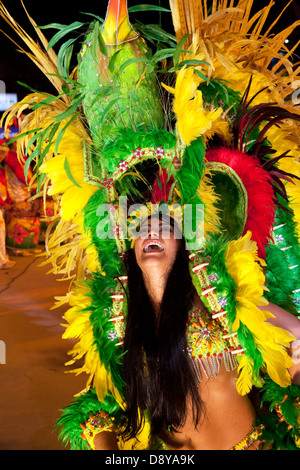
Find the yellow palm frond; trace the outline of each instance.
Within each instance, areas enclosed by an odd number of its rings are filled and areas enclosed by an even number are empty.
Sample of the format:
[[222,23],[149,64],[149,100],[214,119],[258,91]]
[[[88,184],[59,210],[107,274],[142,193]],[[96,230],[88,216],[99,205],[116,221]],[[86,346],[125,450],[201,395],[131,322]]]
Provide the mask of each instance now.
[[[21,1],[22,5],[42,44],[42,46],[31,38],[27,32],[17,23],[7,10],[2,1],[0,1],[0,15],[12,29],[22,40],[29,50],[25,50],[12,39],[10,38],[16,45],[21,53],[25,53],[45,75],[60,94],[63,92],[62,86],[64,82],[63,79],[58,76],[57,61],[57,57],[53,49],[48,49],[48,41],[26,10],[22,0]],[[64,95],[62,99],[69,104],[71,99],[68,96]]]
[[[270,11],[274,4],[274,0],[251,17],[253,0],[240,0],[220,1],[214,0],[210,12],[207,0],[192,0],[188,2],[184,0],[170,0],[170,4],[175,32],[178,40],[187,34],[191,36],[185,41],[185,48],[189,47],[195,52],[204,54],[204,60],[210,64],[209,77],[214,69],[213,61],[219,61],[229,72],[233,63],[242,68],[253,71],[267,69],[274,58],[279,59],[272,71],[273,75],[283,66],[288,72],[288,76],[294,72],[290,59],[293,50],[289,51],[284,42],[300,24],[299,20],[280,32],[272,35],[273,29],[281,16],[280,14],[270,27],[263,32],[269,17]],[[289,3],[283,7],[283,12],[288,7]]]

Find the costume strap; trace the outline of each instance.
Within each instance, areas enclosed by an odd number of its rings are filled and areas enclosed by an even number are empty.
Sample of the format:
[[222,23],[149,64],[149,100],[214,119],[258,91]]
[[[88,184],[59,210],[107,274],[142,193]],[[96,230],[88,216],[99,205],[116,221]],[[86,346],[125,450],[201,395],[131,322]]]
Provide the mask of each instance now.
[[[251,430],[240,442],[233,446],[230,450],[250,450],[250,446],[260,439],[259,438],[263,429],[263,425],[254,426]],[[255,450],[259,450],[261,446],[257,446]]]

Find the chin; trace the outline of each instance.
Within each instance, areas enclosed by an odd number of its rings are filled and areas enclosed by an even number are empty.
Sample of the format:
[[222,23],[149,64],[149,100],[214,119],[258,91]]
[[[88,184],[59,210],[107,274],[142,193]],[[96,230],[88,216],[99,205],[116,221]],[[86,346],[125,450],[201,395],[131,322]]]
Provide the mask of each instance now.
[[147,254],[143,253],[140,259],[141,259],[142,263],[153,263],[158,264],[156,263],[161,263],[162,260],[165,259],[165,254],[162,252],[158,253],[158,252],[154,253],[149,253]]

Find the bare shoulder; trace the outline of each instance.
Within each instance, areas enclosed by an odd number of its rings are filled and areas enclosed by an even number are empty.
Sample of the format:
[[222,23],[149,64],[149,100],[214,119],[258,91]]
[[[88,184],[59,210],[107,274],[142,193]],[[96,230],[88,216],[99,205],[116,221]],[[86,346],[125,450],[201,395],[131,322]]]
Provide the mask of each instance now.
[[271,312],[275,317],[268,319],[269,322],[276,326],[284,329],[288,331],[292,334],[298,339],[300,339],[300,321],[297,317],[278,306],[270,302],[267,306],[260,307],[261,310],[265,310]]

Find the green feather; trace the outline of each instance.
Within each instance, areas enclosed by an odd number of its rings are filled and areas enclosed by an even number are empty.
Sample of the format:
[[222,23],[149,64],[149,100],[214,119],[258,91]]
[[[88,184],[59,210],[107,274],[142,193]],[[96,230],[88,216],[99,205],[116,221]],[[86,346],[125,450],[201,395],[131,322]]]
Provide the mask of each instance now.
[[[296,224],[293,212],[289,212],[277,207],[275,222],[275,226],[279,226],[274,233],[274,243],[270,243],[266,251],[267,270],[266,274],[267,280],[267,286],[270,290],[266,294],[267,299],[280,306],[296,316],[299,316],[300,292],[295,292],[299,289],[300,269],[300,247]],[[285,201],[279,195],[279,202],[290,211],[293,205]]]
[[[300,389],[298,385],[293,384],[285,388],[281,387],[275,383],[267,376],[264,377],[264,385],[261,394],[261,405],[270,409],[268,414],[262,413],[259,419],[265,426],[261,439],[266,439],[272,441],[272,449],[293,450],[300,450],[295,444],[295,438],[300,438],[300,417],[299,394]],[[279,421],[279,416],[277,415],[276,408],[280,406],[284,421]]]
[[60,429],[59,434],[59,438],[65,446],[70,446],[70,450],[88,450],[89,448],[87,441],[83,440],[81,436],[82,430],[80,424],[84,424],[89,418],[90,413],[93,415],[100,412],[102,410],[115,418],[117,422],[121,422],[122,418],[122,411],[112,395],[108,394],[105,398],[103,402],[99,402],[97,395],[93,388],[83,395],[77,398],[68,406],[62,409],[62,414],[56,424],[56,430]]

